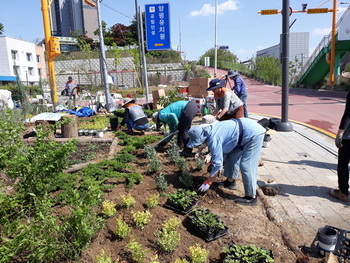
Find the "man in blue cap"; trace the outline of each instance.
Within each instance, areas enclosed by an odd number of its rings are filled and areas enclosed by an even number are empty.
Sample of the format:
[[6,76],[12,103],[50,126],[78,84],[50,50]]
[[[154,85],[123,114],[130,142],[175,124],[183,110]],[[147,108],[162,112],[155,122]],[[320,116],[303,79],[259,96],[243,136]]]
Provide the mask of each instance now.
[[193,126],[188,132],[189,140],[187,147],[192,148],[197,147],[204,143],[206,143],[211,154],[212,169],[209,178],[197,189],[201,192],[206,192],[210,187],[218,176],[223,167],[223,163],[225,163],[224,176],[228,178],[224,183],[224,187],[232,189],[231,185],[235,185],[235,181],[238,177],[239,170],[241,171],[245,194],[243,198],[236,199],[235,202],[243,205],[257,205],[257,200],[256,195],[258,167],[260,154],[266,129],[255,121],[247,118],[233,119],[216,123],[206,127],[198,125]]
[[228,73],[227,77],[234,81],[234,85],[232,89],[234,92],[240,99],[243,103],[244,113],[244,117],[248,118],[248,114],[247,105],[246,100],[247,102],[247,89],[245,83],[243,79],[240,75],[239,72],[233,70],[229,70]]

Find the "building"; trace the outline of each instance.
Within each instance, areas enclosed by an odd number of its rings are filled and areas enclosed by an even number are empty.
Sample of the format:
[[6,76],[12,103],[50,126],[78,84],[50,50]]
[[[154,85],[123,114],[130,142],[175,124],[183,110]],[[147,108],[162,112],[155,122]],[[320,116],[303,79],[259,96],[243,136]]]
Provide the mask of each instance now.
[[98,39],[98,36],[92,33],[98,29],[98,21],[97,8],[93,7],[88,4],[83,0],[53,0],[51,7],[51,24],[52,36],[61,37],[71,37],[71,32],[75,32],[79,31],[81,35],[82,34],[86,33],[86,36],[93,39]]
[[42,80],[46,79],[46,66],[44,54],[44,48],[40,46],[36,46],[34,43],[10,37],[6,36],[0,36],[0,85],[4,85],[8,83],[15,83],[17,79],[16,74],[16,70],[19,77],[23,84],[28,86],[37,85],[42,78]]
[[[307,59],[309,56],[309,32],[291,32],[289,35],[289,61],[295,61],[296,58],[299,62],[303,64],[306,63]],[[257,57],[262,56],[271,56],[276,58],[280,60],[281,62],[282,44],[282,35],[280,35],[280,43],[278,44],[262,50],[257,51]]]

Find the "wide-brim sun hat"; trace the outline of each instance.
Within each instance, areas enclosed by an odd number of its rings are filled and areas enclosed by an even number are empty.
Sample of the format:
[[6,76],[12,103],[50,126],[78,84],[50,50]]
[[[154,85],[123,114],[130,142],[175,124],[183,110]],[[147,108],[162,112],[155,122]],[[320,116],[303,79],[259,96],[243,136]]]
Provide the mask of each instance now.
[[123,108],[126,104],[133,102],[135,102],[135,99],[133,98],[130,98],[126,99],[122,105]]
[[225,80],[223,79],[219,80],[221,79],[216,78],[212,80],[209,83],[209,88],[206,89],[206,91],[210,91],[215,89],[218,88],[223,87],[225,84]]
[[199,125],[194,125],[196,126],[191,127],[189,131],[188,130],[189,142],[188,141],[187,146],[188,148],[192,148],[196,147],[200,145],[205,141],[206,137],[204,134],[204,132],[203,128]]
[[239,73],[238,72],[233,70],[229,70],[227,76],[228,77],[234,77],[239,75]]
[[151,117],[152,121],[155,123],[159,122],[158,121],[158,116],[159,112],[154,112]]
[[216,117],[212,115],[209,114],[204,116],[203,117],[199,125],[203,128],[218,122],[220,121],[216,120]]

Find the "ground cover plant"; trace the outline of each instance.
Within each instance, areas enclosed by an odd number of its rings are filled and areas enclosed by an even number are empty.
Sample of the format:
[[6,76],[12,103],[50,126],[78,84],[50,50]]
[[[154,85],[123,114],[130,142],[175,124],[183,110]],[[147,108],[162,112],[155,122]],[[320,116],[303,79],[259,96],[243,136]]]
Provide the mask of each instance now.
[[[8,131],[0,137],[1,190],[0,195],[0,262],[78,262],[82,263],[99,262],[118,262],[171,263],[200,262],[221,263],[226,258],[223,249],[234,243],[240,246],[253,244],[264,249],[272,250],[275,262],[295,263],[297,256],[288,245],[279,225],[268,218],[262,201],[255,207],[244,207],[236,205],[232,199],[243,194],[243,187],[239,178],[237,182],[237,190],[223,190],[212,188],[204,195],[198,195],[198,204],[207,208],[221,219],[230,230],[226,235],[208,243],[192,229],[185,219],[188,215],[180,214],[163,206],[170,195],[179,189],[186,191],[192,191],[197,188],[207,176],[206,167],[199,170],[193,158],[188,158],[187,170],[193,181],[192,187],[188,187],[179,180],[182,172],[177,164],[171,161],[167,152],[168,148],[155,148],[162,167],[160,171],[148,171],[149,161],[144,151],[144,147],[157,141],[164,136],[158,133],[151,135],[128,135],[121,131],[114,133],[120,143],[114,156],[110,159],[99,160],[76,172],[64,173],[62,168],[68,166],[66,158],[49,162],[55,167],[47,169],[48,162],[40,162],[46,174],[39,174],[38,178],[32,175],[34,189],[45,189],[37,195],[27,189],[23,190],[19,189],[19,182],[24,176],[28,165],[17,164],[12,166],[13,174],[21,177],[8,177],[8,167],[14,160],[7,160],[16,152],[25,153],[27,146],[20,143],[16,135],[18,127],[9,123],[1,124],[0,132]],[[51,158],[58,153],[69,152],[67,148],[59,149],[55,143],[44,140],[37,147],[37,151],[42,150],[41,158]],[[130,153],[121,151],[127,146],[135,145],[136,140],[138,147]],[[137,225],[133,216],[137,211],[141,216],[135,220],[140,221],[142,228]],[[52,153],[45,155],[43,149],[49,149]],[[24,168],[16,173],[14,167]],[[297,230],[293,238],[298,241]],[[320,259],[315,259],[308,262],[320,262]],[[32,162],[37,162],[32,158],[26,157]],[[151,214],[151,219],[147,221],[149,215],[146,211]],[[35,164],[32,169],[40,165]]]

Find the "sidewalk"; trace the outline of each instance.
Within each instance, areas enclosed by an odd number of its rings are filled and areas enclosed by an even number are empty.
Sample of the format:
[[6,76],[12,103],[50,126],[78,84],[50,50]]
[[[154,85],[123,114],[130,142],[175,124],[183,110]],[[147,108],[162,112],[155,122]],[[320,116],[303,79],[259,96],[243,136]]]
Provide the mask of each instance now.
[[[258,184],[271,186],[278,190],[278,195],[274,196],[267,196],[268,200],[274,208],[275,212],[285,226],[289,227],[300,235],[300,240],[295,240],[299,246],[304,245],[310,247],[316,235],[318,228],[330,225],[342,229],[350,231],[350,210],[349,204],[339,201],[327,193],[332,188],[337,188],[337,175],[336,171],[337,161],[337,149],[334,145],[334,139],[299,124],[292,123],[294,131],[290,132],[278,132],[271,137],[269,148],[263,148],[261,156],[265,165],[259,168]],[[266,116],[250,115],[251,119],[260,120]]]

